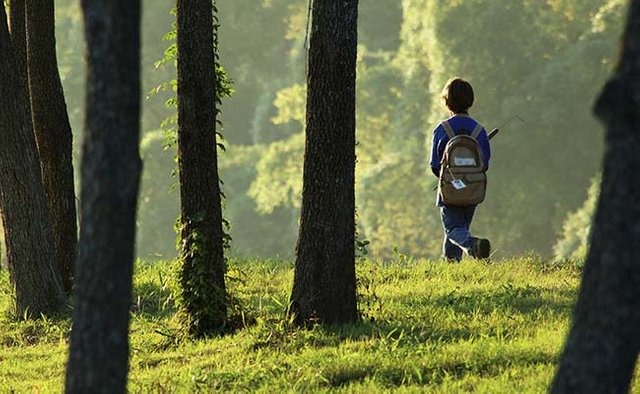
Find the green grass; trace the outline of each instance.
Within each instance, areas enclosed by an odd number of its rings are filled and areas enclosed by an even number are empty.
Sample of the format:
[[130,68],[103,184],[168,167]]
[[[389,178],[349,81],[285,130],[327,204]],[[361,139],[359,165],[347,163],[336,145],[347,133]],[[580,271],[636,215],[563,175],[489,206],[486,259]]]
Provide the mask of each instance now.
[[[137,263],[131,330],[131,369],[128,388],[132,392],[254,391],[262,392],[321,391],[369,392],[375,391],[424,392],[544,392],[551,379],[568,325],[579,279],[579,271],[574,265],[552,266],[534,257],[490,263],[465,261],[461,264],[406,260],[389,264],[363,262],[358,264],[360,308],[364,316],[363,323],[344,327],[300,329],[292,328],[283,316],[291,285],[293,269],[291,262],[273,261],[233,261],[228,284],[254,323],[227,336],[197,341],[176,341],[174,315],[175,307],[171,294],[171,263]],[[0,392],[61,392],[70,323],[68,318],[14,323],[6,316],[0,323]],[[1,280],[0,307],[7,309],[9,302],[5,275]]]

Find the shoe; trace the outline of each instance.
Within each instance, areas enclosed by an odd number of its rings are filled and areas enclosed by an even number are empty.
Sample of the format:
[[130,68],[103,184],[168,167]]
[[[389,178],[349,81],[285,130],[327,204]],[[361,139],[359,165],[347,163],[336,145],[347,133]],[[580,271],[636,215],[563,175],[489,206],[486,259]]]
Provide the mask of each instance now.
[[490,243],[488,239],[478,238],[473,238],[472,242],[472,246],[470,256],[479,259],[486,259],[490,257],[491,248]]

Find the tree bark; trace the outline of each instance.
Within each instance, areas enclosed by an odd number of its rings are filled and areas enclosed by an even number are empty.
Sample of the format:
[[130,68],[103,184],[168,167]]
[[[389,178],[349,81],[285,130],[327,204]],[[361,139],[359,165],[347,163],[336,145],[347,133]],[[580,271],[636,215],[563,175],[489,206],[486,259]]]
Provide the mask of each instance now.
[[355,95],[357,42],[357,0],[347,0],[338,2],[331,0],[316,0],[313,2],[307,86],[306,139],[301,217],[290,310],[298,324],[314,319],[327,324],[352,322],[358,320],[355,274],[355,195],[354,190],[355,168]]
[[0,165],[0,208],[4,225],[5,239],[10,279],[16,290],[16,310],[19,315],[37,316],[54,312],[61,306],[64,298],[60,277],[54,254],[53,237],[48,217],[35,140],[28,119],[28,106],[8,30],[4,5],[2,7],[0,17],[0,73],[4,81],[0,84]]
[[25,97],[29,98],[28,91],[27,51],[26,32],[26,5],[25,0],[9,0],[9,18],[11,38],[21,79],[23,84]]
[[66,379],[66,391],[71,393],[102,392],[125,393],[129,354],[128,331],[132,291],[132,272],[134,256],[136,206],[141,168],[139,152],[140,80],[140,0],[82,0],[82,5],[87,45],[87,80],[86,113],[81,175],[80,235],[76,268],[73,325]]
[[573,322],[556,376],[551,388],[552,393],[617,393],[628,392],[640,346],[640,267],[638,263],[640,259],[640,183],[636,180],[640,170],[638,155],[640,151],[640,0],[632,0],[623,41],[620,62],[613,76],[605,86],[595,106],[595,112],[606,127],[606,147],[600,197],[592,229],[591,244],[588,254]]
[[55,41],[54,4],[53,0],[27,0],[26,12],[27,28],[27,58],[31,109],[33,124],[40,160],[43,181],[54,237],[56,255],[66,293],[71,292],[77,237],[77,225],[72,158],[72,132],[67,113],[67,109],[57,64]]
[[212,12],[212,0],[177,0],[177,38],[178,56],[177,63],[178,79],[177,83],[178,105],[178,158],[181,205],[181,282],[183,306],[188,316],[190,332],[197,336],[212,334],[223,328],[226,323],[226,294],[224,276],[226,270],[224,257],[221,200],[217,161],[214,52]]

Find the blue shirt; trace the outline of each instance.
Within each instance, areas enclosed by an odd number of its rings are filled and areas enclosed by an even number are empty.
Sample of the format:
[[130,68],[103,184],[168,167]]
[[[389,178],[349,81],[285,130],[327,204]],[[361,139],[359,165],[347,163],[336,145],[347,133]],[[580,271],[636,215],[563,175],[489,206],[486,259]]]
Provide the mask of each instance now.
[[[441,162],[445,147],[449,139],[443,126],[440,123],[434,130],[433,135],[433,139],[431,152],[430,165],[433,172],[439,177]],[[459,134],[462,129],[466,129],[466,134],[470,134],[478,123],[475,119],[466,114],[461,114],[452,115],[448,120],[455,133]],[[477,138],[481,150],[483,155],[485,169],[489,169],[489,162],[491,154],[488,136],[484,127]],[[437,206],[443,206],[438,193],[438,199]]]

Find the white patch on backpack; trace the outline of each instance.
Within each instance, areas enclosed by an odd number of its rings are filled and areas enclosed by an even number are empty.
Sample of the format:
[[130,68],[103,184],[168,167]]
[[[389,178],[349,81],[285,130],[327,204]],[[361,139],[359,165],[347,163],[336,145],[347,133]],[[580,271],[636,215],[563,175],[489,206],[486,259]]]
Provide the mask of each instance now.
[[477,165],[476,160],[472,157],[454,157],[454,165],[459,166],[475,166]]

